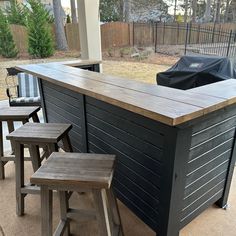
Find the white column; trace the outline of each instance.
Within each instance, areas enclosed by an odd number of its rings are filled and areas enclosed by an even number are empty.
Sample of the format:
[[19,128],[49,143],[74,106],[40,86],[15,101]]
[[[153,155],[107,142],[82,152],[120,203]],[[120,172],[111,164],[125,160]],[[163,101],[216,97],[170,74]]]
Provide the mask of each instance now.
[[77,0],[78,17],[79,29],[80,38],[81,54],[82,59],[100,60],[102,59],[101,46],[101,42],[100,21],[99,4],[99,0]]

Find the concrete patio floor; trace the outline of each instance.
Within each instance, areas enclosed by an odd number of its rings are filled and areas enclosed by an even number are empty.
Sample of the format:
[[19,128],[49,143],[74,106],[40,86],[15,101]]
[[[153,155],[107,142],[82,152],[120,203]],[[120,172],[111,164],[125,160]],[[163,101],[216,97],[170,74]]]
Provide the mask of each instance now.
[[[25,215],[22,217],[17,217],[15,213],[15,176],[14,163],[11,162],[6,165],[6,179],[0,182],[0,236],[40,236],[40,197],[37,195],[30,195],[26,197],[26,202]],[[235,171],[229,197],[229,208],[225,210],[212,206],[210,207],[184,228],[180,231],[180,236],[236,236],[236,174]],[[155,236],[154,232],[140,220],[128,209],[121,203],[119,204],[125,236]],[[93,236],[97,235],[97,226],[95,221],[93,222],[82,222],[78,224],[72,223],[72,231],[73,235],[86,236]],[[89,194],[79,195],[74,193],[70,201],[72,206],[83,208],[91,208],[93,204],[91,196]],[[54,194],[54,228],[57,225],[59,213],[59,208],[56,194]],[[25,163],[25,176],[27,181],[32,173],[32,167],[30,162]],[[9,147],[8,143],[4,141],[4,145]],[[8,105],[4,101],[1,105]],[[6,133],[6,125],[3,126]]]

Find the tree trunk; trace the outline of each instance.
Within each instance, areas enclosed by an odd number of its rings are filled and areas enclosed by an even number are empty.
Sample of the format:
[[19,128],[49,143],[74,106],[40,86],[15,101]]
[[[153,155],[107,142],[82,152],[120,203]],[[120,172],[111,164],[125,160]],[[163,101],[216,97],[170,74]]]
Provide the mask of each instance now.
[[63,20],[62,11],[61,1],[59,0],[53,0],[53,6],[55,22],[55,25],[57,48],[59,50],[65,51],[68,50],[68,47],[66,38],[65,33]]
[[71,7],[71,11],[72,23],[78,23],[77,19],[76,8],[75,0],[70,0]]
[[233,0],[231,4],[232,4],[232,21],[235,22],[236,22],[236,1]]
[[174,7],[174,20],[176,23],[176,18],[177,4],[177,0],[175,0]]
[[124,0],[123,6],[124,18],[125,22],[130,22],[130,9],[131,11],[130,7],[131,8],[130,4],[130,0]]
[[215,19],[215,23],[220,23],[220,14],[221,0],[217,0],[216,3],[216,10]]
[[227,22],[228,21],[229,7],[229,1],[231,0],[226,0],[226,7],[224,17],[224,22]]
[[184,19],[184,23],[187,23],[188,13],[188,0],[185,0],[184,2],[185,6]]
[[206,9],[204,15],[204,22],[208,23],[209,21],[210,23],[211,15],[211,0],[206,0]]
[[196,23],[194,22],[196,22],[196,18],[197,4],[197,0],[192,0],[192,22]]

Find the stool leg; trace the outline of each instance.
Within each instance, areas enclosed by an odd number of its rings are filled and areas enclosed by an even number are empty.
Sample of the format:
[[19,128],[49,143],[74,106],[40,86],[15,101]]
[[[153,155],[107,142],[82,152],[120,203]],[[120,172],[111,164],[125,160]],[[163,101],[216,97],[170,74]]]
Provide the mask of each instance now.
[[[58,194],[59,194],[60,206],[61,217],[61,221],[64,222],[65,226],[62,233],[63,235],[64,236],[69,236],[70,234],[70,225],[69,221],[67,217],[67,213],[69,208],[69,202],[68,193],[65,191],[59,191]],[[64,231],[64,235],[63,233]]]
[[24,214],[24,196],[21,192],[21,189],[24,185],[24,146],[21,144],[17,142],[15,144],[15,153],[16,151],[15,158],[15,172],[16,190],[16,213],[19,217],[20,216]]
[[30,155],[31,159],[34,172],[36,172],[39,168],[41,165],[41,161],[40,157],[39,148],[37,145],[30,145],[29,148]]
[[52,143],[48,145],[49,153],[50,156],[53,152],[58,152],[58,147],[57,143]]
[[41,122],[39,120],[38,114],[36,112],[34,115],[33,113],[32,120],[33,118],[33,122],[37,123]]
[[[8,120],[7,122],[9,134],[10,133],[14,131],[14,124],[12,120]],[[12,150],[12,154],[14,154],[14,142],[12,141],[10,141]]]
[[41,236],[52,236],[52,190],[49,190],[47,186],[41,186]]
[[3,134],[2,125],[2,121],[0,121],[0,179],[5,179],[4,163],[4,161],[2,161],[2,157],[4,156],[3,141]]
[[91,191],[93,192],[94,201],[96,212],[96,218],[98,223],[100,234],[100,236],[110,236],[114,235],[112,233],[113,226],[111,224],[109,217],[108,206],[106,196],[106,192],[103,188],[102,190],[95,190]]
[[73,152],[72,147],[69,136],[68,134],[66,135],[62,138],[63,147],[66,152]]
[[29,123],[29,119],[25,119],[22,121],[23,125],[27,123],[28,121]]
[[108,203],[111,209],[111,211],[113,222],[116,227],[118,227],[118,235],[120,236],[124,236],[123,228],[122,226],[121,219],[118,206],[117,201],[117,199],[116,199],[112,190],[113,189],[108,189],[110,190],[106,190],[108,201]]

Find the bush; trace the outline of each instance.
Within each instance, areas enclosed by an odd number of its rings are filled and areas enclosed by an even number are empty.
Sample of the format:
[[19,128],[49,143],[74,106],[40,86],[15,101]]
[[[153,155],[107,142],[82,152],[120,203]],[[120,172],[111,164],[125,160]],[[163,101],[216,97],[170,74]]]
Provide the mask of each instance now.
[[48,57],[54,54],[54,47],[52,37],[52,32],[51,27],[49,23],[52,19],[49,14],[48,12],[41,3],[35,0],[28,0],[29,3],[31,7],[31,11],[29,11],[28,16],[27,24],[28,34],[28,43],[29,47],[28,50],[29,54],[35,57],[40,58]]
[[28,14],[29,11],[27,7],[22,4],[12,2],[9,7],[6,8],[6,11],[8,22],[11,24],[21,25],[26,26],[27,22],[27,18]]
[[0,10],[0,53],[3,57],[12,58],[17,56],[18,52],[10,29],[9,22],[8,23],[7,18],[3,13],[1,9]]
[[71,18],[69,14],[67,14],[66,23],[69,23],[67,24],[71,23]]

